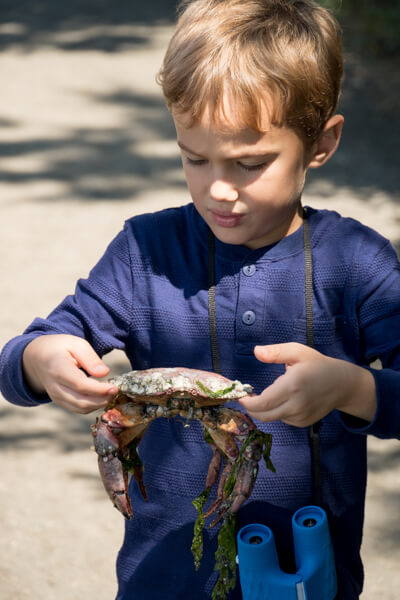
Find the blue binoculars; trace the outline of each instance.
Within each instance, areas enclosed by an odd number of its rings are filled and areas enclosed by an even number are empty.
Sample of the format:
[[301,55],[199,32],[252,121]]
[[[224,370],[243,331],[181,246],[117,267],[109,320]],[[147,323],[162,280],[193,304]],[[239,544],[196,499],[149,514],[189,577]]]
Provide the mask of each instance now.
[[292,518],[292,526],[295,554],[296,574],[286,573],[280,569],[273,531],[269,527],[259,524],[249,524],[238,531],[237,540],[239,573],[243,600],[334,600],[337,593],[337,582],[333,551],[331,542],[327,517],[324,510],[316,506],[307,506],[296,511]]

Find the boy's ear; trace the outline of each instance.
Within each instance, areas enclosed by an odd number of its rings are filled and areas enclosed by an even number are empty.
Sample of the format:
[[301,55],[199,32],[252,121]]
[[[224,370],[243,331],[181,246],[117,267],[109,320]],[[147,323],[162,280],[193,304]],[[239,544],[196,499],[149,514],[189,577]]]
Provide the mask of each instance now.
[[313,149],[311,159],[309,163],[309,168],[317,168],[326,163],[335,152],[339,144],[344,120],[343,115],[336,114],[328,120],[320,137]]

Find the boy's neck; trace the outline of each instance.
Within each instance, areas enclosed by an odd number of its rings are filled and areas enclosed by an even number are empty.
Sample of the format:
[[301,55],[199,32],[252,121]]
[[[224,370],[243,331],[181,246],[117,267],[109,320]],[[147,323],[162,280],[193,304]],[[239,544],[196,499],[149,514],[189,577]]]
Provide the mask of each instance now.
[[270,240],[267,236],[262,238],[262,241],[255,240],[244,245],[251,250],[256,250],[261,247],[273,245],[282,239],[296,232],[303,224],[303,209],[300,198],[293,214],[283,223],[279,229],[275,229],[271,234]]

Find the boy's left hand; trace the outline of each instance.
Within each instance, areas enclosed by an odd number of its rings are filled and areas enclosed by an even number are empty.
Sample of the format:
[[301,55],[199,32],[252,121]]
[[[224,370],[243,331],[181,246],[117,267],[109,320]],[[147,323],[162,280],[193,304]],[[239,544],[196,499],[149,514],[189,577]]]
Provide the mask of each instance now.
[[257,359],[265,363],[285,364],[286,372],[278,378],[258,396],[243,398],[239,401],[251,416],[264,422],[280,420],[287,424],[299,427],[305,427],[315,423],[334,409],[344,412],[369,422],[373,420],[377,402],[374,376],[368,370],[343,360],[328,357],[309,347],[298,343],[281,344],[255,347],[254,352]]

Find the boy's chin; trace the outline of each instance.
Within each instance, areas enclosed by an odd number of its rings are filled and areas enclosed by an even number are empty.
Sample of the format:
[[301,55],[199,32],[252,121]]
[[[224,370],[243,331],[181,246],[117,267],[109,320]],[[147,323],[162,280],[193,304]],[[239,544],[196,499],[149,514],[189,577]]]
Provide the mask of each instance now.
[[250,248],[251,242],[247,236],[243,234],[243,232],[236,231],[232,228],[226,229],[217,228],[213,227],[212,230],[216,238],[221,242],[225,244],[232,245],[242,245]]

